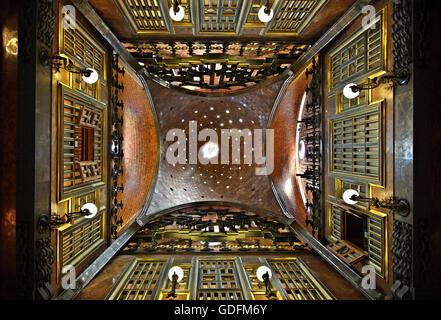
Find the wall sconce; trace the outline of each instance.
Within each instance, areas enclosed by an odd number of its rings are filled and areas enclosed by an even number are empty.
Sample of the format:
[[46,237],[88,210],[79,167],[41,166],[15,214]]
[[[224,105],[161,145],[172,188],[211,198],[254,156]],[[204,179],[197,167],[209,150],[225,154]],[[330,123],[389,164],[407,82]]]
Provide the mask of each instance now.
[[170,17],[175,21],[182,21],[185,15],[185,9],[181,6],[179,1],[177,0],[175,0],[173,4],[170,8],[169,14],[170,12]]
[[353,99],[357,98],[362,90],[371,90],[378,87],[381,84],[389,83],[395,85],[397,84],[402,85],[406,85],[410,78],[410,74],[406,69],[398,74],[394,74],[386,75],[380,78],[376,77],[371,83],[360,85],[353,83],[348,84],[344,87],[343,91],[343,95],[348,99]]
[[259,9],[258,13],[258,17],[261,22],[266,23],[270,21],[273,18],[274,12],[270,7],[270,3],[269,0],[267,0],[267,3]]
[[82,68],[75,66],[73,62],[69,59],[65,57],[59,56],[60,55],[51,56],[47,50],[42,48],[39,55],[40,63],[45,66],[50,66],[58,72],[60,71],[60,67],[71,73],[81,74],[83,81],[89,84],[94,84],[98,79],[98,72],[92,68]]
[[91,203],[87,203],[82,206],[80,211],[76,212],[66,213],[63,218],[56,214],[50,215],[44,214],[40,215],[37,226],[39,233],[45,233],[48,229],[51,230],[61,225],[66,224],[71,222],[73,218],[82,217],[89,219],[93,218],[97,214],[98,210],[95,204]]
[[176,298],[176,288],[178,287],[178,283],[183,279],[184,273],[182,268],[178,266],[175,266],[171,268],[168,273],[168,277],[172,283],[172,287],[170,292],[167,296],[167,298],[171,297]]
[[357,191],[352,189],[347,189],[343,194],[343,198],[344,202],[350,205],[354,205],[360,202],[365,202],[370,203],[376,208],[384,208],[389,209],[399,214],[404,217],[408,216],[410,212],[410,206],[407,200],[403,199],[397,199],[391,198],[384,200],[380,200],[377,198],[371,198],[361,197]]
[[260,282],[264,282],[265,286],[266,296],[268,298],[273,297],[271,296],[276,297],[276,296],[272,290],[270,281],[272,274],[271,270],[267,267],[265,266],[261,266],[257,269],[256,274],[257,277]]

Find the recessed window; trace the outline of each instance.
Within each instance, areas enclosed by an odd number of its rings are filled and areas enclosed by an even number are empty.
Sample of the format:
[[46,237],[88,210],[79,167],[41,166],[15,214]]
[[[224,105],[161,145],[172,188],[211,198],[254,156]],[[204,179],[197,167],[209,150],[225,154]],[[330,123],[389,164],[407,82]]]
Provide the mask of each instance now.
[[354,214],[346,213],[346,239],[361,249],[367,251],[367,242],[365,236],[366,235],[367,221],[366,217],[362,217]]

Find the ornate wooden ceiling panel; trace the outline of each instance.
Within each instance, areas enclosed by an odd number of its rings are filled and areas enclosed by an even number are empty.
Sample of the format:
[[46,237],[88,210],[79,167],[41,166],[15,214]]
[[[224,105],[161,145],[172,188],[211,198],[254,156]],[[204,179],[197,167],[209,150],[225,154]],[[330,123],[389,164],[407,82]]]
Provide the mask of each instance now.
[[118,5],[135,33],[167,33],[172,35],[176,33],[175,29],[191,27],[193,35],[241,35],[244,27],[260,30],[260,35],[275,34],[297,35],[301,32],[324,5],[327,0],[280,0],[270,1],[270,5],[273,9],[275,18],[265,25],[258,18],[258,12],[261,6],[266,4],[267,0],[179,0],[185,11],[184,19],[178,22],[171,19],[169,13],[170,8],[173,4],[173,0],[117,0]]
[[168,33],[170,31],[170,24],[166,8],[161,1],[153,0],[118,0],[117,2],[134,31],[138,33],[159,32]]
[[301,44],[295,44],[288,42],[242,42],[208,41],[203,42],[191,41],[157,41],[122,41],[126,47],[140,62],[145,64],[150,74],[168,85],[181,87],[195,91],[201,90],[206,91],[225,90],[234,91],[251,86],[280,74],[293,62],[307,50],[308,46]]
[[261,34],[282,34],[286,33],[293,34],[300,34],[307,25],[323,6],[326,1],[324,0],[311,0],[307,1],[301,0],[281,0],[275,1],[274,8],[274,14],[275,18],[270,21],[261,32]]

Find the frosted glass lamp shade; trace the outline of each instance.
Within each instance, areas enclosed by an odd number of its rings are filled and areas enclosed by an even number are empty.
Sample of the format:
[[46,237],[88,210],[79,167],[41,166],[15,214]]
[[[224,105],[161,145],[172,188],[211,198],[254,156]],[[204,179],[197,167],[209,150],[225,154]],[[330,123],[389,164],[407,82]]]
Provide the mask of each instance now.
[[268,272],[270,280],[272,276],[272,273],[270,269],[268,267],[264,266],[261,266],[257,269],[256,274],[256,275],[259,281],[264,282],[263,275]]
[[183,20],[183,19],[185,15],[185,9],[180,5],[178,6],[178,10],[176,13],[173,6],[171,7],[169,13],[170,11],[170,17],[175,21],[179,21]]
[[91,68],[89,68],[85,69],[91,71],[90,75],[89,76],[85,75],[82,76],[83,81],[84,81],[89,84],[94,84],[98,79],[98,75],[97,71]]
[[178,266],[175,266],[171,268],[168,273],[168,277],[170,281],[173,281],[173,274],[174,276],[175,272],[178,277],[177,282],[179,282],[183,279],[184,273],[182,268]]
[[351,84],[346,85],[343,90],[343,95],[348,99],[354,99],[358,97],[360,93],[360,91],[355,91],[355,93],[352,89],[352,87],[357,86],[357,85],[353,83],[349,83]]
[[354,195],[356,197],[360,196],[359,195],[359,193],[355,190],[351,189],[347,189],[343,194],[343,198],[344,202],[350,205],[355,205],[359,201],[353,200]]
[[94,217],[96,215],[98,211],[96,205],[92,203],[87,203],[81,207],[81,211],[83,211],[88,210],[89,214],[90,215],[86,215],[85,218],[90,219]]
[[266,6],[263,6],[259,9],[258,13],[258,17],[260,21],[266,23],[270,21],[273,18],[274,12],[271,8],[269,14],[266,13]]

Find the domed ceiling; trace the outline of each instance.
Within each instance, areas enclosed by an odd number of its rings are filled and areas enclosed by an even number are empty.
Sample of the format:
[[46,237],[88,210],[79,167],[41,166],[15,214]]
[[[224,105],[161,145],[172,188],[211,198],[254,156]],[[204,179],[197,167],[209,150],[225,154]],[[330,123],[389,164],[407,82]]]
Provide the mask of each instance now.
[[[195,126],[199,132],[204,129],[213,129],[218,135],[218,149],[223,146],[220,138],[222,129],[251,130],[251,135],[254,129],[265,129],[274,103],[283,81],[283,79],[268,86],[246,93],[234,96],[211,98],[188,95],[176,90],[165,88],[151,81],[148,82],[160,126],[161,148],[160,166],[156,186],[148,213],[154,213],[169,208],[189,203],[205,201],[217,201],[244,204],[264,209],[282,215],[270,186],[269,177],[265,175],[256,175],[256,168],[260,167],[253,160],[251,164],[245,164],[246,156],[243,152],[246,142],[242,137],[240,141],[241,153],[238,164],[232,164],[232,145],[230,144],[229,154],[230,164],[221,164],[221,153],[217,154],[218,164],[188,164],[189,160],[184,164],[171,164],[167,159],[167,149],[179,140],[167,141],[167,133],[173,129],[183,129],[187,140],[191,130],[190,126]],[[204,144],[204,140],[197,143],[198,151]],[[186,145],[185,156],[188,160],[188,143]]]

